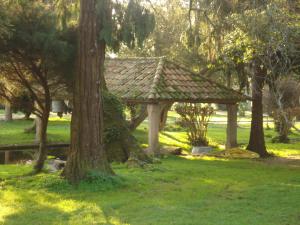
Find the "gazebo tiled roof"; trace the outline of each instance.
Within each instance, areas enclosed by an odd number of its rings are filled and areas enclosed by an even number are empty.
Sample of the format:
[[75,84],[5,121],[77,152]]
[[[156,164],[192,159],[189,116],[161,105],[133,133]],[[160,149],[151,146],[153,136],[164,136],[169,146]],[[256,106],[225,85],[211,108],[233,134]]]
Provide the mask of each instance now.
[[125,101],[140,102],[157,102],[162,101],[185,102],[221,103],[234,103],[246,100],[250,98],[240,93],[194,73],[184,67],[162,57],[160,58],[124,58],[106,59],[105,68],[105,77],[109,91],[118,96]]

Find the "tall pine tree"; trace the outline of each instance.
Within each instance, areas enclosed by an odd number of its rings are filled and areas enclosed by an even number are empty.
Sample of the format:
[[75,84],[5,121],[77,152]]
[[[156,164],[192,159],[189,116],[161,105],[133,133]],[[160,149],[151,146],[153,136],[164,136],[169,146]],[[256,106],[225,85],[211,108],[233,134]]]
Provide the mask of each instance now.
[[75,81],[73,100],[74,105],[71,126],[71,147],[69,151],[67,164],[64,173],[65,177],[72,183],[77,183],[84,178],[90,173],[111,175],[113,172],[108,162],[103,141],[103,105],[102,94],[106,87],[103,73],[106,48],[108,44],[113,50],[117,51],[122,42],[132,48],[137,45],[141,46],[143,42],[154,28],[154,17],[147,9],[140,5],[138,1],[130,0],[127,7],[121,4],[113,2],[109,0],[81,0],[80,5],[79,33],[77,62],[78,66]]

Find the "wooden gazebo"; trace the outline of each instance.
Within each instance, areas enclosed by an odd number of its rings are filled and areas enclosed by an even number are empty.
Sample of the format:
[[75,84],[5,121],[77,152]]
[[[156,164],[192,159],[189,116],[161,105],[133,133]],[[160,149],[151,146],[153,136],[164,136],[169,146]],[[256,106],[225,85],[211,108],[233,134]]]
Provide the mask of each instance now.
[[[149,123],[149,151],[153,153],[157,153],[159,146],[159,127],[163,106],[175,102],[183,102],[216,103],[229,105],[228,110],[233,108],[229,106],[235,106],[239,101],[251,100],[250,98],[232,89],[226,87],[211,80],[192,72],[188,69],[163,57],[158,58],[123,58],[107,59],[105,66],[105,78],[109,91],[119,97],[125,102],[139,104],[147,104],[148,117]],[[237,123],[236,119],[228,118],[234,121],[228,121],[227,130],[227,145],[236,140]]]

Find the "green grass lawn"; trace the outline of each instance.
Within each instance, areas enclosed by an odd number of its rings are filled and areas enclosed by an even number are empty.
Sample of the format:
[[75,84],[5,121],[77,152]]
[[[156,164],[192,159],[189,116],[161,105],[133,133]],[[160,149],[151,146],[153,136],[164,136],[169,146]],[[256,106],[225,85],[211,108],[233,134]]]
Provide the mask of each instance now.
[[[166,225],[170,224],[191,225],[289,225],[300,225],[300,134],[291,135],[292,140],[291,144],[271,144],[271,138],[276,135],[273,130],[266,130],[267,150],[285,158],[261,160],[245,160],[219,159],[211,157],[196,158],[192,157],[166,157],[158,164],[149,165],[145,168],[129,168],[125,165],[112,164],[117,176],[113,178],[104,178],[97,181],[81,183],[77,188],[71,187],[58,174],[43,173],[36,176],[26,176],[31,170],[31,166],[21,165],[0,165],[0,224],[14,225],[82,224],[86,225],[95,224]],[[23,134],[24,127],[29,126],[31,122],[20,120],[8,123],[0,122],[0,144],[25,143],[32,142],[34,134]],[[169,124],[164,132],[160,133],[160,142],[164,145],[181,146],[188,152],[189,148],[185,132],[181,130],[174,124]],[[53,117],[50,122],[48,131],[50,141],[69,141],[69,121]],[[222,149],[225,141],[225,124],[211,124],[208,133],[211,144]],[[247,144],[249,133],[249,124],[242,124],[238,131],[238,141],[243,145]],[[147,130],[144,122],[134,134],[142,145],[147,145]]]
[[[0,145],[15,144],[20,144],[33,143],[35,138],[35,134],[31,133],[24,133],[24,128],[30,127],[34,121],[28,120],[17,119],[9,122],[0,121]],[[48,131],[48,142],[64,142],[69,141],[70,134],[69,131],[70,123],[70,119],[68,118],[51,117],[49,122]]]
[[114,165],[114,169],[119,177],[106,181],[105,185],[94,183],[83,183],[77,188],[72,188],[56,174],[43,174],[33,177],[11,177],[24,174],[31,169],[25,166],[0,166],[0,176],[3,180],[0,184],[0,223],[8,225],[17,224],[21,225],[28,224],[36,225],[59,224],[120,224],[143,225],[149,224],[160,225],[172,224],[193,225],[202,224],[211,225],[220,224],[237,225],[246,224],[281,225],[286,224],[295,225],[299,224],[300,202],[300,187],[299,164],[275,164],[267,161],[233,160],[218,160],[213,158],[193,159],[170,157],[163,160],[161,164],[156,164],[144,169],[129,169],[122,165]]

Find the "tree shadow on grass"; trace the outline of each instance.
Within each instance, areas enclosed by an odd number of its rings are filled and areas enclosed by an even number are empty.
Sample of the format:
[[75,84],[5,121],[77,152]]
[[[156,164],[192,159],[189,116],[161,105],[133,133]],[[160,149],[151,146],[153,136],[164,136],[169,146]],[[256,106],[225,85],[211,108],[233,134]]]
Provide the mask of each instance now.
[[15,208],[17,204],[17,209],[13,209],[9,205],[7,209],[12,211],[12,213],[8,212],[6,216],[4,216],[4,224],[7,225],[45,225],[60,224],[67,225],[65,224],[76,225],[87,224],[112,225],[110,216],[101,209],[101,207],[92,203],[88,203],[73,199],[74,198],[66,198],[62,195],[44,192],[42,189],[40,193],[36,192],[20,190],[19,192],[14,192],[17,200],[13,204]]
[[[288,199],[287,195],[292,196],[296,194],[297,181],[294,177],[297,171],[285,166],[279,169],[269,165],[262,164],[255,160],[236,160],[211,158],[195,158],[191,159],[171,156],[160,164],[155,164],[146,169],[116,169],[116,173],[131,181],[123,187],[118,186],[102,191],[94,190],[94,187],[88,184],[78,188],[70,188],[52,175],[24,181],[19,185],[13,185],[14,194],[19,198],[18,202],[20,210],[7,215],[4,223],[9,225],[22,224],[102,224],[122,224],[127,223],[132,225],[151,224],[196,224],[200,221],[204,224],[218,224],[218,222],[227,220],[228,224],[272,224],[263,218],[271,219],[276,224],[283,224],[279,217],[272,219],[271,215],[290,215],[292,225],[294,221],[294,216],[297,206],[296,200]],[[289,207],[281,207],[280,202],[288,202]]]
[[183,144],[187,144],[188,146],[189,142],[188,141],[181,139],[177,138],[173,135],[170,134],[166,132],[161,132],[161,134],[171,139]]
[[[80,224],[102,224],[113,225],[116,221],[120,221],[115,212],[110,207],[102,204],[98,197],[103,196],[110,192],[116,192],[122,187],[111,182],[106,183],[104,187],[96,186],[98,184],[90,184],[86,182],[76,187],[70,185],[57,174],[41,174],[33,176],[25,174],[22,176],[13,176],[2,180],[0,184],[0,198],[3,203],[2,207],[7,210],[0,214],[0,225],[1,223],[1,215],[4,220],[4,224],[9,225],[16,225],[39,224],[43,225],[58,224],[69,224],[73,225]],[[12,196],[14,199],[12,202]]]

